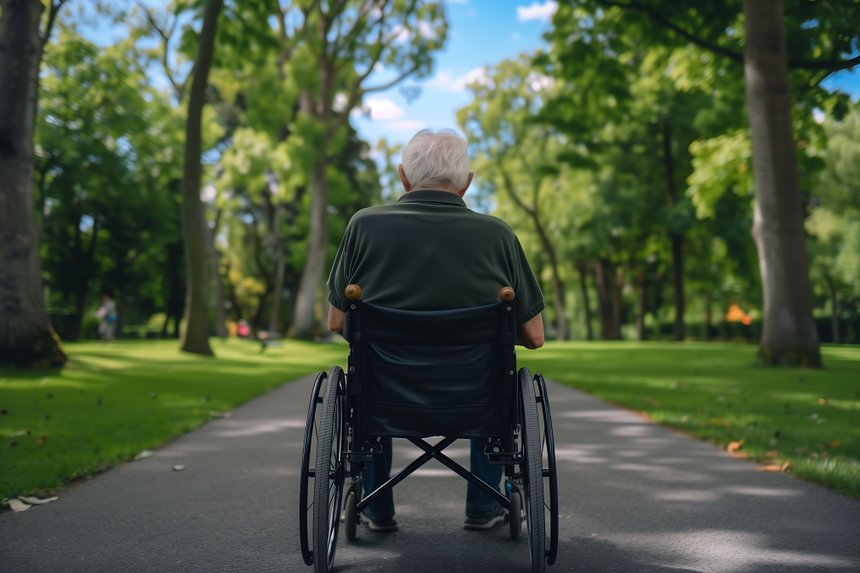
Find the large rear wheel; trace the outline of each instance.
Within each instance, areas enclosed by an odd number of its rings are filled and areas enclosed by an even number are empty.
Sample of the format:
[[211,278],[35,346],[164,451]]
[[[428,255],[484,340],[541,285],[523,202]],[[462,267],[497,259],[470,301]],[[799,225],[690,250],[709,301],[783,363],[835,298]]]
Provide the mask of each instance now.
[[536,398],[530,371],[526,367],[519,370],[519,402],[521,418],[522,448],[522,460],[521,464],[524,500],[531,566],[531,573],[544,573],[546,564],[546,542],[545,525],[544,486],[541,447],[541,436]]
[[306,565],[313,565],[313,550],[311,546],[314,504],[313,503],[314,483],[316,464],[316,453],[319,433],[318,428],[320,413],[323,405],[327,376],[326,372],[319,372],[316,377],[312,388],[305,427],[301,465],[299,501],[299,524],[301,552]]
[[543,472],[544,492],[549,502],[546,508],[546,530],[549,542],[549,547],[547,551],[547,565],[554,565],[558,553],[559,518],[559,509],[557,476],[554,437],[549,399],[544,378],[539,372],[534,375],[534,386],[537,399],[540,405],[539,412],[541,436],[541,452]]
[[313,563],[315,573],[327,573],[332,569],[339,528],[341,499],[345,475],[343,457],[344,433],[344,412],[345,380],[343,370],[335,365],[329,374],[320,414],[316,458],[313,507]]

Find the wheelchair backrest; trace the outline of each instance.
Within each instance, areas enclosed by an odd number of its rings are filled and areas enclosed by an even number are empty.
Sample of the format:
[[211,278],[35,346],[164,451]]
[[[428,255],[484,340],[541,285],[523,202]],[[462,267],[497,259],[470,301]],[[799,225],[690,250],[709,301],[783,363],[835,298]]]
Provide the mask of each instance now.
[[345,334],[350,343],[347,387],[359,431],[362,436],[385,435],[400,437],[423,437],[437,435],[452,437],[499,436],[511,431],[516,366],[514,348],[516,329],[511,304],[503,303],[465,309],[432,311],[404,311],[353,301],[347,314]]

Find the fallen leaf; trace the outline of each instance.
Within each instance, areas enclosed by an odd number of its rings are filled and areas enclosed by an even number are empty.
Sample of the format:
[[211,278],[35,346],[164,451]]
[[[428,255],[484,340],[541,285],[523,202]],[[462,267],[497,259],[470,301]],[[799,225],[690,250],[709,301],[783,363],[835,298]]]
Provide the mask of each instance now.
[[31,506],[19,500],[19,499],[13,498],[7,502],[8,506],[15,512],[20,512],[27,511]]
[[763,466],[759,466],[759,471],[772,472],[786,472],[791,469],[791,465],[789,462],[785,462],[782,464],[771,464]]
[[745,440],[743,438],[736,441],[729,442],[726,449],[728,453],[732,454],[736,452],[742,448]]
[[40,436],[37,443],[39,447],[44,447],[45,443],[46,443],[47,437],[44,435],[40,435]]
[[24,496],[18,496],[18,499],[27,504],[32,505],[41,505],[45,504],[50,503],[59,499],[59,497],[53,497],[41,499],[36,497]]
[[149,450],[144,450],[135,456],[134,460],[136,461],[144,459],[149,457],[153,455],[153,452]]
[[824,406],[827,404],[827,400],[823,398],[819,398],[817,401],[817,402],[820,406]]
[[177,471],[182,471],[186,469],[186,466],[181,464],[178,464],[173,466],[173,470],[179,472]]

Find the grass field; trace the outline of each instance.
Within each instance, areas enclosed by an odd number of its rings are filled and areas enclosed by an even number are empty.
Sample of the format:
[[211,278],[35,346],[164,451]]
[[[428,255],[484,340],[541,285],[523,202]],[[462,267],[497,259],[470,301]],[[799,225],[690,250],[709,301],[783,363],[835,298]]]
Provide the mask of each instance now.
[[727,448],[731,443],[735,454],[767,465],[785,467],[794,475],[860,498],[860,347],[823,347],[824,370],[812,370],[763,368],[754,366],[756,347],[721,343],[594,342],[549,344],[537,352],[519,352],[520,363],[543,373],[545,377],[585,391],[600,398],[644,414],[655,421]]
[[224,342],[212,339],[216,359],[178,353],[178,341],[124,341],[111,344],[79,343],[64,345],[72,360],[63,371],[16,372],[0,369],[0,499],[16,495],[45,494],[60,488],[63,484],[130,459],[145,449],[152,449],[285,382],[344,361],[347,347],[341,344],[317,344],[287,341],[260,354],[258,343],[234,339]]
[[[176,341],[119,342],[114,344],[82,343],[65,345],[72,360],[64,371],[20,372],[0,370],[0,499],[15,495],[48,494],[72,480],[98,472],[163,443],[280,384],[345,360],[345,344],[317,344],[287,341],[261,355],[257,344],[233,339],[227,342],[213,341],[216,359],[178,353]],[[644,414],[654,420],[726,447],[729,443],[744,441],[735,454],[776,466],[790,465],[789,471],[798,476],[860,498],[860,347],[828,347],[824,349],[825,370],[769,369],[753,367],[755,347],[742,345],[615,342],[551,343],[537,352],[519,350],[519,363],[556,380]]]

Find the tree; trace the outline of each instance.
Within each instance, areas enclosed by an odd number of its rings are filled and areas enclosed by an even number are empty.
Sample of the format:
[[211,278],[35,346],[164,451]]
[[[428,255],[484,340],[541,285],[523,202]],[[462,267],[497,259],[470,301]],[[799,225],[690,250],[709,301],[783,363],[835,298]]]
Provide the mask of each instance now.
[[[860,64],[856,49],[858,34],[856,22],[860,14],[860,5],[852,3],[789,2],[788,14],[783,14],[781,1],[745,2],[746,18],[741,26],[741,0],[719,3],[682,2],[663,0],[583,0],[576,3],[581,21],[594,21],[610,14],[623,26],[636,33],[642,46],[667,46],[679,50],[693,44],[710,62],[707,72],[712,78],[731,78],[740,75],[740,64],[746,63],[747,70],[759,80],[779,82],[783,109],[777,113],[787,119],[792,109],[806,109],[809,117],[813,106],[837,112],[845,106],[845,98],[831,97],[819,85],[831,73]],[[820,355],[811,317],[811,305],[803,302],[808,299],[808,266],[804,250],[795,243],[801,224],[795,216],[798,212],[796,205],[778,208],[784,189],[766,188],[770,177],[760,173],[757,177],[756,194],[763,193],[760,217],[756,233],[762,272],[762,286],[766,307],[764,319],[768,333],[762,339],[759,355],[763,363],[820,365]],[[759,159],[753,167],[767,169],[768,164],[789,166],[784,181],[789,187],[787,201],[801,200],[790,188],[797,188],[796,168],[789,167],[796,148],[785,144],[785,135],[774,139],[760,138],[756,146]],[[765,95],[759,84],[747,87],[747,108],[756,114],[756,139],[769,121],[762,102],[754,100]],[[770,54],[770,63],[782,56],[782,73],[771,68],[763,77],[753,71],[764,53],[777,47],[779,41],[783,46],[779,55]],[[803,274],[806,279],[772,280],[788,268],[794,268],[793,278]],[[780,17],[778,28],[760,28],[761,19]],[[796,97],[793,108],[788,97],[790,85],[794,85]],[[789,128],[789,139],[791,123],[783,118],[781,129]],[[561,9],[555,19],[563,23]],[[746,42],[740,30],[747,27]],[[775,246],[784,239],[792,244]],[[781,261],[776,258],[789,258],[793,261]],[[788,35],[780,31],[784,25]],[[753,39],[752,33],[763,35]],[[783,329],[783,320],[790,324]],[[784,142],[776,147],[778,138]]]
[[759,349],[759,360],[766,364],[802,365],[806,367],[820,367],[821,361],[818,336],[812,313],[812,294],[803,225],[803,202],[800,194],[793,132],[782,4],[782,0],[744,0],[745,42],[744,65],[755,183],[755,203],[753,233],[758,249],[764,297],[764,328]]
[[[327,261],[329,188],[332,157],[345,141],[349,115],[367,94],[385,90],[413,76],[421,77],[429,73],[432,65],[431,53],[443,45],[446,35],[444,8],[440,2],[425,0],[388,1],[350,0],[338,2],[299,2],[302,24],[295,37],[299,42],[291,57],[294,72],[306,81],[299,99],[301,113],[296,127],[311,150],[315,150],[309,171],[310,221],[307,255],[296,299],[291,335],[301,338],[314,337],[317,321],[314,312]],[[385,66],[392,76],[373,84],[372,74],[378,66]]]
[[205,92],[214,51],[217,22],[224,0],[208,0],[205,9],[197,56],[194,65],[187,108],[186,131],[182,185],[182,196],[181,215],[187,274],[187,292],[185,310],[185,330],[182,334],[181,349],[186,352],[207,355],[213,354],[208,342],[209,334],[208,304],[209,284],[209,233],[200,196],[202,139],[201,130],[202,113],[205,102]]
[[67,359],[45,312],[39,261],[39,236],[32,211],[33,159],[33,140],[39,90],[39,71],[41,60],[58,12],[65,0],[53,0],[49,3],[46,24],[40,27],[44,5],[38,0],[3,0],[0,4],[0,262],[0,363],[24,366],[62,366]]
[[527,57],[523,57],[516,61],[504,61],[489,71],[486,81],[472,84],[473,102],[458,111],[458,120],[476,154],[476,166],[483,166],[483,175],[493,187],[503,193],[528,219],[539,240],[550,267],[556,339],[563,340],[568,337],[567,318],[565,310],[565,291],[558,251],[561,237],[553,235],[547,224],[548,206],[542,198],[547,185],[553,185],[555,171],[552,166],[560,145],[547,126],[536,124],[531,120],[541,105],[541,92],[547,88],[549,79],[536,73]]

